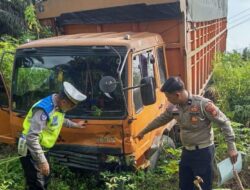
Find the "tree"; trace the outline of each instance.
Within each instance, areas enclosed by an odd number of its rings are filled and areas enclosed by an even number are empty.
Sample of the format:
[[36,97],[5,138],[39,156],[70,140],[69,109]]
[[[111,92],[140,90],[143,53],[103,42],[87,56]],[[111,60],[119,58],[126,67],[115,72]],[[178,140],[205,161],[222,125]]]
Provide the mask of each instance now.
[[245,47],[242,53],[242,59],[246,61],[249,60],[250,60],[250,48],[249,50],[246,46],[246,49]]
[[6,34],[17,37],[18,36],[25,30],[25,20],[24,11],[23,11],[28,4],[30,2],[26,0],[1,0],[0,3],[0,35]]

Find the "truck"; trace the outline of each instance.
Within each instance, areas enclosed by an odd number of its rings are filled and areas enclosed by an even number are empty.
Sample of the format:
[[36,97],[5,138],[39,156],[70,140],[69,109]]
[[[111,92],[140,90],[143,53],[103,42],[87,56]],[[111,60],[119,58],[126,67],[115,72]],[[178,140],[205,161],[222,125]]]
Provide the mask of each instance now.
[[81,129],[63,128],[56,144],[50,153],[61,164],[71,167],[97,171],[113,168],[142,168],[155,167],[162,145],[166,139],[171,140],[166,134],[173,128],[177,135],[171,136],[178,138],[178,129],[175,120],[145,135],[143,139],[136,139],[136,135],[165,110],[169,104],[164,94],[160,92],[160,88],[169,76],[180,76],[185,83],[187,90],[194,94],[202,94],[212,74],[212,62],[216,53],[225,51],[227,32],[227,0],[157,0],[153,1],[149,0],[120,1],[112,0],[101,1],[97,0],[87,1],[75,0],[73,4],[66,0],[60,0],[60,6],[56,0],[48,0],[37,3],[37,14],[41,23],[51,27],[57,36],[29,42],[17,48],[13,65],[11,88],[7,88],[2,73],[0,79],[0,90],[1,100],[0,119],[1,123],[0,132],[0,142],[14,144],[22,130],[22,123],[30,107],[38,100],[51,94],[59,92],[64,80],[70,82],[87,96],[87,100],[79,105],[66,115],[74,121],[84,121],[87,128]]

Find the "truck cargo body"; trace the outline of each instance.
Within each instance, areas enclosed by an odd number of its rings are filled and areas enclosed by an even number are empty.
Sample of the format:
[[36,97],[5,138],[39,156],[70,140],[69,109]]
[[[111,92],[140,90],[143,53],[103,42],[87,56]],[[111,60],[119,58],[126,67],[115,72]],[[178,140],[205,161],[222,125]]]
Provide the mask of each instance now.
[[[58,142],[51,154],[61,163],[69,166],[93,170],[105,169],[107,163],[111,165],[115,162],[120,166],[132,166],[138,168],[144,168],[150,166],[152,156],[157,153],[161,145],[163,132],[170,129],[175,124],[175,120],[149,133],[141,140],[134,138],[144,127],[163,112],[169,103],[160,89],[167,77],[177,75],[183,79],[188,90],[194,94],[202,94],[202,93],[212,74],[212,63],[215,53],[225,51],[227,34],[226,23],[226,9],[227,1],[211,0],[197,3],[193,0],[181,1],[169,0],[145,1],[137,0],[132,2],[127,0],[115,1],[110,0],[104,1],[95,0],[90,2],[76,0],[79,6],[67,6],[68,1],[60,0],[60,6],[56,5],[56,0],[49,0],[38,5],[38,9],[44,12],[38,13],[39,19],[43,24],[51,26],[60,36],[32,42],[22,45],[17,49],[13,71],[12,88],[10,92],[5,88],[5,95],[9,97],[9,100],[0,111],[0,117],[5,123],[0,132],[0,142],[14,143],[16,138],[21,131],[22,122],[30,106],[41,98],[58,91],[61,84],[64,80],[72,81],[80,90],[88,96],[88,100],[66,115],[75,121],[83,120],[86,124],[86,129],[63,129],[59,137]],[[152,95],[155,99],[153,103],[143,105],[141,92],[143,87],[137,87],[144,78],[153,78],[152,86],[154,91]],[[98,82],[105,76],[112,76],[118,84],[111,94],[101,92]],[[4,91],[4,81],[1,80],[2,94]],[[215,1],[219,4],[210,4]]]
[[[55,17],[58,25],[62,30],[64,34],[90,33],[101,32],[147,32],[156,33],[161,35],[166,45],[166,52],[168,65],[169,75],[179,75],[185,81],[188,90],[195,94],[201,94],[211,75],[212,71],[212,62],[216,52],[224,52],[226,47],[227,27],[227,1],[222,1],[214,0],[206,1],[202,0],[198,2],[192,0],[182,1],[171,0],[145,1],[138,0],[133,2],[124,0],[122,1],[114,1],[110,0],[105,2],[96,0],[89,3],[78,0],[77,4],[82,4],[82,7],[75,7],[65,8],[59,13],[55,0],[44,3],[45,12],[38,13],[38,16],[43,23],[54,26]],[[67,4],[67,1],[62,1],[62,4]]]

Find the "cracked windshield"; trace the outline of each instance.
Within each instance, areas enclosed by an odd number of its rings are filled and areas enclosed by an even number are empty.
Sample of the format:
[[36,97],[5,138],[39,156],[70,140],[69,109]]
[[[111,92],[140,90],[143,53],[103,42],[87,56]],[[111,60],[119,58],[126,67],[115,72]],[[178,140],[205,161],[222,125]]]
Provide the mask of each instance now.
[[[12,95],[13,101],[12,107],[14,111],[25,113],[36,102],[40,99],[51,94],[51,92],[57,93],[61,89],[63,81],[68,81],[87,96],[87,100],[83,102],[71,111],[67,113],[68,116],[73,117],[91,118],[93,117],[112,118],[124,116],[125,112],[124,98],[120,84],[118,84],[115,90],[109,93],[103,93],[100,89],[99,82],[103,76],[112,76],[118,83],[119,81],[119,76],[117,71],[119,66],[123,62],[127,49],[123,47],[89,46],[89,47],[37,48],[35,49],[17,50],[16,62],[14,72]],[[128,85],[125,79],[126,73],[126,65],[121,76],[123,86]]]

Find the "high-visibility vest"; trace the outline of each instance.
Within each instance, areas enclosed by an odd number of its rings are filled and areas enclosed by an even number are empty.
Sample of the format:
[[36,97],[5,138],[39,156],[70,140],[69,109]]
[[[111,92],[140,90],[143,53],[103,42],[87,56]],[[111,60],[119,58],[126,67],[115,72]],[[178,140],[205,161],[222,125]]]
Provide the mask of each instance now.
[[43,109],[43,110],[47,116],[47,121],[46,126],[41,132],[39,135],[39,139],[40,145],[46,148],[52,148],[55,143],[58,137],[62,127],[64,120],[65,113],[60,112],[55,110],[55,107],[52,100],[52,96],[49,96],[35,103],[29,111],[23,123],[23,129],[24,129],[22,133],[26,136],[28,134],[31,124],[32,115],[32,111],[34,108],[38,108]]

